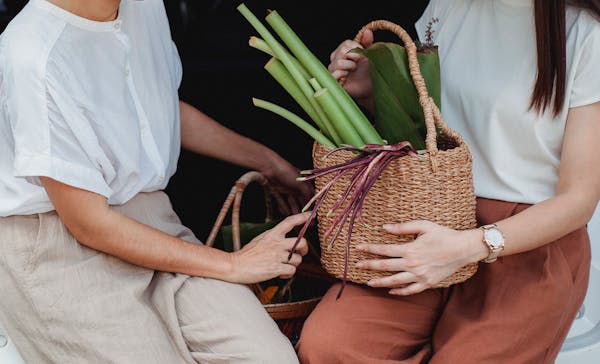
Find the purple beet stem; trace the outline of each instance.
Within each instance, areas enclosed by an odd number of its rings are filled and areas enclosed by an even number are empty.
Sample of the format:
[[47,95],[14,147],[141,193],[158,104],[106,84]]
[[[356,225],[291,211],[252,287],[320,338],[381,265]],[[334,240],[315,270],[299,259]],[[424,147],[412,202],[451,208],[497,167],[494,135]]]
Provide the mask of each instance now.
[[390,162],[399,157],[409,155],[416,157],[416,153],[409,142],[403,142],[393,145],[365,145],[363,149],[350,146],[342,146],[328,153],[326,157],[341,151],[351,151],[360,152],[361,154],[344,163],[328,167],[306,171],[305,180],[310,180],[337,172],[330,182],[326,184],[321,192],[307,206],[314,203],[311,215],[301,229],[288,257],[289,260],[311,223],[315,219],[317,212],[332,186],[344,175],[355,168],[355,172],[350,178],[350,182],[342,196],[334,205],[331,211],[334,212],[347,202],[341,213],[336,216],[332,224],[322,238],[326,239],[335,230],[335,234],[328,245],[328,249],[334,244],[346,223],[348,221],[348,233],[346,238],[344,271],[341,287],[336,299],[340,298],[347,282],[351,236],[355,221],[358,216],[360,222],[366,225],[362,215],[362,207],[369,192]]

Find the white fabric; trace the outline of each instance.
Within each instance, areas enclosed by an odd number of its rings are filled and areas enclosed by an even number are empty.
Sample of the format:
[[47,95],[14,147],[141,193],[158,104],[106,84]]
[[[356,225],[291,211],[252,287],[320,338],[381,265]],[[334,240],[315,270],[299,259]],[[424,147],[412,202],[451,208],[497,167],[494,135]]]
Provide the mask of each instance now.
[[530,96],[535,82],[537,63],[533,4],[532,0],[432,0],[416,26],[420,39],[424,40],[427,23],[436,16],[440,21],[432,27],[434,42],[439,45],[442,91],[442,113],[449,126],[463,135],[473,154],[473,168],[475,191],[478,196],[521,203],[536,203],[554,196],[558,177],[562,141],[568,108],[586,105],[600,101],[600,23],[585,11],[567,8],[567,56],[566,97],[564,111],[554,119],[550,110],[541,116],[529,109]]
[[79,17],[43,0],[33,0],[14,18],[0,38],[0,216],[40,213],[54,209],[39,181],[39,176],[47,176],[67,184],[103,195],[114,205],[123,204],[138,193],[163,189],[175,171],[180,145],[178,89],[182,74],[181,63],[172,39],[162,0],[121,0],[118,19],[108,22],[98,22]]

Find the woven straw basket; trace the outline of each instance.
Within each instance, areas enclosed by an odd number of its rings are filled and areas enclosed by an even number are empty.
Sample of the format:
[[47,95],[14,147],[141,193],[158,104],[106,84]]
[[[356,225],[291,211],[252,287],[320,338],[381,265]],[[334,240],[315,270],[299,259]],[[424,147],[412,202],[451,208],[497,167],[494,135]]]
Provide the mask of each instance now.
[[[290,215],[291,211],[280,194],[276,191],[271,189],[266,178],[258,172],[253,171],[245,174],[238,179],[227,197],[206,242],[206,246],[213,246],[217,236],[230,208],[232,208],[232,232],[233,248],[235,252],[241,249],[240,226],[240,211],[243,194],[247,186],[252,183],[258,183],[263,187],[265,199],[266,211],[265,223],[272,221],[276,208],[282,215]],[[321,297],[284,303],[263,303],[268,301],[265,292],[259,284],[251,284],[250,287],[271,317],[278,325],[283,334],[292,340],[296,340],[306,318],[320,301]],[[307,263],[302,263],[298,268],[297,275],[301,276],[315,286],[315,292],[317,287],[327,280],[325,273]]]
[[[416,56],[416,47],[409,35],[398,25],[382,20],[369,23],[358,34],[355,40],[359,42],[365,29],[393,31],[404,42],[408,55],[410,72],[419,95],[419,100],[424,112],[427,127],[426,150],[416,156],[399,157],[391,162],[370,191],[363,206],[362,212],[366,225],[356,223],[353,229],[348,254],[347,280],[363,284],[371,279],[394,274],[390,272],[371,271],[355,268],[355,262],[366,259],[376,259],[381,257],[356,250],[355,246],[362,243],[400,244],[414,240],[414,236],[395,236],[384,231],[381,226],[386,223],[406,222],[413,220],[429,220],[450,228],[460,230],[476,227],[475,200],[472,179],[472,162],[469,150],[460,135],[447,127],[436,105],[428,95]],[[334,220],[326,214],[341,197],[349,182],[349,176],[344,176],[330,189],[318,212],[318,225],[322,251],[321,263],[328,272],[338,278],[343,279],[347,252],[345,244],[347,233],[345,228],[331,248],[327,249],[328,241],[322,238]],[[315,168],[321,168],[346,162],[356,155],[346,151],[337,152],[324,160],[323,158],[331,149],[316,143],[313,149],[313,160]],[[476,272],[478,264],[474,263],[464,267],[435,286],[446,287],[466,280]],[[328,175],[316,179],[316,189],[321,190],[333,177]]]

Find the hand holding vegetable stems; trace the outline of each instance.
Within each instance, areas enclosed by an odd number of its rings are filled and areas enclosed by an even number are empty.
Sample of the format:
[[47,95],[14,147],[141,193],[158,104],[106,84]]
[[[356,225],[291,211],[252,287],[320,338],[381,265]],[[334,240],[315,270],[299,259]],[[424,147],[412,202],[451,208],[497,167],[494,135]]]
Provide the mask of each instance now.
[[369,70],[369,61],[365,56],[352,52],[353,49],[360,48],[367,48],[373,44],[374,37],[372,31],[367,29],[364,34],[360,44],[352,40],[347,40],[343,42],[331,53],[330,58],[331,63],[328,68],[334,78],[339,81],[340,79],[345,78],[344,89],[360,104],[372,112],[374,110],[372,94],[372,85]]

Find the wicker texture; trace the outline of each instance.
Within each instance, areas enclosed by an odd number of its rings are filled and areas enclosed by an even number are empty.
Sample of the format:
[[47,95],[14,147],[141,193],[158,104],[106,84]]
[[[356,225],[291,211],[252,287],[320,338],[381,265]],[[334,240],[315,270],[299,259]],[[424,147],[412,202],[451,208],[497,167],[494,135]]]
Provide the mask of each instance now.
[[[247,186],[252,183],[257,183],[263,187],[265,199],[266,211],[265,222],[271,222],[276,210],[285,215],[290,215],[291,211],[282,196],[275,190],[270,187],[266,178],[258,172],[252,171],[245,174],[238,179],[228,195],[219,213],[206,242],[206,246],[213,246],[222,225],[230,209],[232,210],[232,232],[233,248],[236,252],[241,249],[240,226],[240,213],[243,194]],[[276,321],[282,332],[291,339],[298,335],[305,319],[320,301],[321,297],[285,303],[265,303],[269,301],[260,284],[251,284],[250,287],[271,317]],[[298,269],[298,274],[302,274],[305,269],[314,271],[309,276],[315,279],[322,279],[322,275],[312,267],[303,268],[302,264]]]
[[[361,243],[401,244],[414,240],[413,236],[396,236],[383,231],[383,223],[394,223],[415,220],[429,220],[450,228],[460,230],[476,227],[475,200],[472,179],[472,163],[470,151],[460,135],[447,127],[438,108],[429,96],[416,58],[417,48],[408,34],[396,24],[379,20],[367,24],[358,34],[356,39],[360,40],[365,29],[393,31],[404,42],[408,56],[410,73],[419,95],[419,102],[423,109],[427,128],[426,150],[417,157],[409,156],[400,157],[391,162],[370,191],[363,206],[362,212],[366,225],[358,223],[354,225],[349,250],[347,280],[363,284],[371,279],[391,275],[392,272],[369,271],[355,268],[355,262],[366,259],[377,259],[382,257],[355,250],[355,246]],[[318,212],[318,225],[322,251],[321,261],[327,272],[343,280],[347,248],[345,244],[348,229],[343,230],[331,249],[327,249],[328,241],[322,238],[334,219],[326,214],[342,196],[350,179],[346,175],[330,189]],[[333,154],[323,161],[323,156],[332,150],[315,142],[313,153],[314,168],[321,168],[345,162],[356,155],[344,151]],[[444,287],[466,280],[476,272],[478,264],[474,263],[464,267],[435,286]],[[316,189],[321,190],[334,176],[328,175],[316,179]]]

